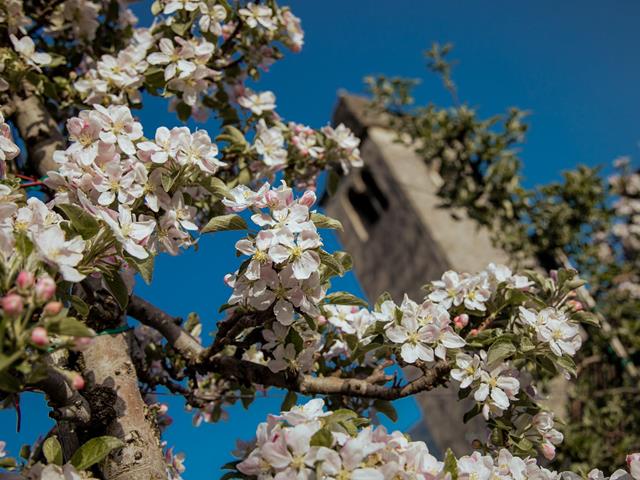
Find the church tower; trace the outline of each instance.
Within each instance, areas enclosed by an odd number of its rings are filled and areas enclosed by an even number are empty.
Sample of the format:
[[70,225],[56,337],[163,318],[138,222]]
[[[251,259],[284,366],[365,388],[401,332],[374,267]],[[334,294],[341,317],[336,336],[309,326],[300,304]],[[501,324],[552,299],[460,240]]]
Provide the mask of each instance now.
[[[396,142],[397,135],[385,125],[384,119],[367,111],[365,98],[349,95],[341,95],[333,116],[333,124],[345,123],[361,140],[360,150],[365,166],[343,178],[333,196],[325,198],[324,206],[328,215],[341,221],[344,227],[339,236],[344,247],[353,257],[355,273],[369,299],[373,302],[383,291],[388,291],[398,303],[405,293],[418,302],[424,297],[421,286],[440,277],[447,270],[475,272],[484,269],[489,262],[507,263],[506,254],[492,246],[488,233],[462,212],[440,207],[437,192],[441,179],[409,148]],[[484,437],[482,421],[462,423],[463,414],[471,407],[469,403],[458,401],[455,389],[440,389],[418,395],[417,399],[425,420],[411,432],[413,438],[425,440],[436,454],[441,454],[450,446],[457,455],[469,452],[471,439]]]

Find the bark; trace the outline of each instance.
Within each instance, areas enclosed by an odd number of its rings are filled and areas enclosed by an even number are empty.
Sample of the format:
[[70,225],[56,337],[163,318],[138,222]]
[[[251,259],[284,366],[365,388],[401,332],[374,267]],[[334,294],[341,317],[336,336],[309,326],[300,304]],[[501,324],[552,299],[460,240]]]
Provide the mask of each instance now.
[[117,395],[114,407],[115,417],[108,421],[104,434],[111,435],[123,440],[125,447],[111,454],[101,466],[102,475],[107,480],[165,480],[167,476],[165,463],[162,453],[159,434],[150,412],[141,395],[134,366],[131,359],[125,333],[117,335],[101,335],[95,338],[93,343],[83,354],[87,384],[89,390],[99,391],[106,388],[112,390]]
[[53,154],[56,150],[63,149],[65,143],[56,123],[38,96],[32,94],[25,99],[14,97],[15,113],[15,123],[26,146],[29,163],[39,176],[46,176],[48,171],[57,170],[57,165],[53,158]]

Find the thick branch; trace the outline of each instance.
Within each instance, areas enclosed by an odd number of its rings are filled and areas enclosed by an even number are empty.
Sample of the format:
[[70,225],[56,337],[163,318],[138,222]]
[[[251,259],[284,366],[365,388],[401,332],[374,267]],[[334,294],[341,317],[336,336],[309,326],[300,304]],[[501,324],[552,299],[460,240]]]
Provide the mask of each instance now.
[[143,323],[159,331],[176,351],[191,361],[191,366],[201,373],[217,373],[226,378],[232,378],[248,385],[255,384],[283,388],[305,394],[337,394],[358,397],[392,400],[431,390],[447,381],[450,367],[446,361],[440,361],[431,367],[424,370],[423,376],[403,386],[388,386],[380,385],[381,380],[387,380],[385,376],[375,375],[366,379],[331,377],[316,377],[309,375],[297,375],[286,372],[274,373],[266,366],[226,356],[213,355],[221,350],[213,347],[238,334],[242,329],[255,325],[258,320],[263,322],[264,318],[252,314],[245,317],[232,317],[222,324],[212,347],[205,349],[185,331],[180,327],[178,320],[137,296],[132,296],[128,310],[129,314]]
[[181,320],[171,316],[157,307],[145,300],[135,295],[132,295],[127,310],[128,314],[142,323],[160,332],[174,349],[184,357],[191,361],[195,361],[200,358],[204,350],[200,343],[180,326]]
[[54,367],[47,367],[47,376],[34,385],[35,388],[42,391],[47,395],[49,404],[54,410],[50,413],[51,417],[57,420],[67,420],[71,422],[76,422],[80,424],[85,424],[89,422],[91,417],[90,407],[87,401],[72,385],[68,377],[64,374]]
[[113,408],[116,416],[106,425],[105,434],[118,437],[125,443],[124,447],[107,458],[100,466],[104,480],[166,480],[166,467],[162,453],[159,434],[140,392],[137,376],[130,355],[125,334],[97,336],[89,348],[83,353],[88,389],[99,395],[101,390],[110,389],[117,395]]
[[34,94],[30,94],[25,100],[14,96],[15,112],[15,123],[26,146],[29,162],[38,175],[45,176],[49,170],[57,170],[58,166],[53,159],[53,153],[64,148],[64,139],[56,123],[40,99]]

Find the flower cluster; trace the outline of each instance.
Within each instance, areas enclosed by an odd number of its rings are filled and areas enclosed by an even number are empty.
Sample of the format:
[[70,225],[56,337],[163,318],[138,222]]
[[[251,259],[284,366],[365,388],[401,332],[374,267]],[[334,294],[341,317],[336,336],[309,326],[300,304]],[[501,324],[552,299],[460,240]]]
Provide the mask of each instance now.
[[[429,480],[451,478],[488,480],[494,478],[519,480],[528,479],[544,480],[577,479],[582,478],[572,473],[559,473],[540,466],[535,458],[522,458],[512,455],[507,449],[500,449],[491,454],[477,452],[457,458],[449,451],[442,462],[430,453],[424,442],[408,440],[400,431],[389,433],[384,426],[361,428],[367,422],[346,410],[331,412],[323,411],[324,402],[316,398],[301,406],[295,406],[289,411],[269,416],[267,422],[260,424],[257,429],[255,443],[241,444],[235,454],[242,459],[235,467],[241,476],[258,479],[277,478],[317,478],[330,479],[363,478],[374,480],[409,478]],[[633,454],[626,457],[630,474],[623,470],[617,470],[610,479],[640,478],[640,454]],[[593,469],[589,474],[589,479],[604,479],[603,472]]]
[[74,82],[74,88],[78,93],[85,104],[89,105],[98,104],[126,104],[130,103],[137,104],[141,103],[140,90],[144,84],[145,74],[149,65],[146,59],[148,51],[154,43],[154,39],[148,29],[136,29],[127,47],[118,51],[117,55],[105,54],[96,61],[92,59],[87,59],[86,73]]
[[582,342],[578,324],[570,320],[565,312],[552,307],[545,308],[537,312],[520,306],[520,311],[519,320],[522,325],[532,329],[538,342],[546,344],[555,355],[559,357],[565,354],[573,357],[581,346]]
[[276,319],[283,326],[292,325],[298,312],[314,317],[320,314],[317,307],[325,292],[321,285],[319,272],[321,239],[311,218],[310,208],[315,202],[315,193],[308,191],[298,199],[294,199],[292,190],[284,182],[281,187],[270,189],[267,183],[256,193],[243,186],[236,187],[231,192],[232,199],[224,199],[223,203],[232,210],[237,212],[249,209],[253,210],[252,221],[262,229],[256,234],[237,242],[236,249],[241,253],[250,257],[240,270],[227,277],[227,283],[235,289],[228,304],[250,306],[260,311],[273,308]]
[[[77,269],[82,260],[86,242],[79,236],[68,238],[62,226],[63,218],[40,200],[36,198],[29,198],[24,207],[18,203],[22,196],[14,193],[7,185],[0,185],[0,253],[3,263],[8,264],[17,259],[16,248],[25,241],[34,246],[32,255],[39,261],[51,266],[61,273],[62,277],[68,281],[80,281],[86,276]],[[32,249],[25,247],[24,253]]]
[[380,310],[374,314],[378,322],[382,322],[384,326],[384,336],[390,343],[398,345],[400,349],[400,358],[405,362],[413,365],[416,361],[431,362],[436,358],[445,359],[447,355],[447,349],[459,349],[465,345],[465,340],[454,332],[449,312],[441,305],[433,303],[428,300],[421,304],[417,304],[406,296],[399,307],[391,300],[384,301],[380,306]]
[[197,209],[190,203],[204,193],[197,185],[200,178],[212,176],[223,163],[217,159],[218,149],[204,130],[191,133],[186,127],[158,128],[154,141],[144,141],[142,127],[132,116],[130,110],[124,106],[111,106],[107,108],[98,105],[92,110],[81,111],[80,116],[70,119],[67,125],[72,142],[66,150],[56,152],[55,159],[60,165],[59,171],[50,173],[46,184],[56,190],[56,204],[71,203],[82,206],[88,214],[104,222],[120,247],[129,255],[137,259],[143,259],[160,250],[176,255],[180,248],[192,245],[193,239],[189,232],[197,231],[196,219]]
[[472,388],[474,399],[482,405],[482,414],[488,421],[490,414],[500,416],[502,412],[508,409],[511,402],[517,399],[517,395],[520,389],[520,383],[517,377],[518,372],[505,363],[501,363],[495,366],[488,366],[486,360],[486,352],[481,351],[479,355],[469,355],[465,353],[456,354],[456,368],[451,371],[451,377],[460,382],[460,389]]
[[447,308],[462,306],[465,310],[482,312],[486,310],[486,304],[501,283],[517,289],[527,289],[532,283],[528,278],[520,275],[514,275],[508,267],[491,263],[486,269],[473,275],[469,274],[459,274],[453,271],[448,271],[443,274],[441,280],[431,282],[432,290],[428,295],[428,299]]

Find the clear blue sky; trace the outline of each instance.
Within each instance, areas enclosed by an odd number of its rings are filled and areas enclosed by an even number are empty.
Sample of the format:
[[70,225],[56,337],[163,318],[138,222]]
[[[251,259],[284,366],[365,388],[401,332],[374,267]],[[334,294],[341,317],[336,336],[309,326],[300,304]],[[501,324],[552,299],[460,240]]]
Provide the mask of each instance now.
[[[298,0],[287,2],[302,19],[307,41],[301,54],[291,54],[274,66],[261,83],[261,89],[272,89],[277,94],[279,111],[284,117],[319,127],[328,122],[340,88],[360,93],[364,75],[381,74],[425,78],[418,90],[418,101],[445,104],[449,101],[437,78],[426,75],[422,53],[433,41],[455,43],[454,57],[461,62],[453,72],[462,98],[488,116],[515,105],[531,111],[531,129],[521,155],[525,163],[526,182],[531,185],[558,178],[560,172],[579,163],[607,164],[618,155],[630,154],[636,157],[640,132],[640,58],[637,51],[640,44],[640,2],[614,0],[606,2],[593,0],[517,2],[509,1],[456,1],[396,0],[390,3],[379,0]],[[221,278],[238,266],[232,250],[236,235],[227,233],[203,239],[199,252],[190,252],[177,258],[159,258],[153,287],[140,286],[138,292],[173,314],[185,316],[195,310],[203,317],[205,331],[212,329],[219,318],[216,310],[230,294]],[[283,397],[275,391],[269,398],[257,400],[248,412],[233,407],[228,421],[193,429],[178,399],[170,401],[174,423],[166,435],[168,442],[187,454],[187,480],[219,477],[218,467],[229,460],[235,437],[249,438],[267,412],[277,410]],[[16,455],[20,442],[31,441],[48,426],[46,415],[35,395],[23,396],[23,431],[18,437],[14,432],[14,411],[0,412],[0,438],[8,441],[11,453]],[[148,135],[160,124],[171,126],[178,122],[159,102],[150,102],[140,115]],[[414,402],[410,400],[397,403],[402,415],[397,427],[404,429],[419,419]],[[356,280],[350,275],[338,288],[359,290]],[[143,20],[149,16],[142,13],[148,1],[135,8]],[[329,247],[336,247],[335,239],[328,238]]]

